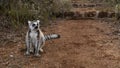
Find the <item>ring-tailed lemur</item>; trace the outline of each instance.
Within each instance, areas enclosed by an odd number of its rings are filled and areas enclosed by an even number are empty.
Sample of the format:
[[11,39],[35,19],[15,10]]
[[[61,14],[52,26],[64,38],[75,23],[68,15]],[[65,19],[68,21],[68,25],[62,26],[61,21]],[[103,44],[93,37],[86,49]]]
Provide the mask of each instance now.
[[39,49],[42,53],[43,51],[43,49],[42,49],[44,45],[46,40],[54,39],[59,38],[60,38],[60,35],[56,34],[54,34],[44,35],[42,31],[40,30],[39,25],[40,21],[38,20],[36,21],[28,21],[29,28],[28,31],[26,35],[26,49],[27,47],[26,55],[30,55],[30,52],[33,52],[33,48],[34,50],[35,56],[40,56],[39,53]]

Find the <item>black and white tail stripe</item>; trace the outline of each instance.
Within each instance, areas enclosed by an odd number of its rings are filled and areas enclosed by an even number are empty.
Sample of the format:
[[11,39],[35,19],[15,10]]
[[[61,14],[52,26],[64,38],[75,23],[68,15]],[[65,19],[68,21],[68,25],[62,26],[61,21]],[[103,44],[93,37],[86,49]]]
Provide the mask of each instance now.
[[55,39],[60,38],[60,35],[56,34],[48,34],[50,35],[45,35],[45,40]]

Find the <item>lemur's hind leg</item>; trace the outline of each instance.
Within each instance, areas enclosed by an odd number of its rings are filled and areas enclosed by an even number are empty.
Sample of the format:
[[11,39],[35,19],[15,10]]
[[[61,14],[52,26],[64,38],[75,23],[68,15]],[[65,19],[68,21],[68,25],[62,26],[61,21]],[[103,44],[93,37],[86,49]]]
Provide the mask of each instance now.
[[43,49],[42,49],[45,44],[45,41],[43,37],[41,37],[40,42],[40,49],[39,50],[40,52],[44,52]]
[[45,41],[42,41],[40,48],[40,52],[44,52],[43,49],[44,44],[45,46]]
[[26,39],[26,50],[27,48],[25,55],[30,55],[30,40]]

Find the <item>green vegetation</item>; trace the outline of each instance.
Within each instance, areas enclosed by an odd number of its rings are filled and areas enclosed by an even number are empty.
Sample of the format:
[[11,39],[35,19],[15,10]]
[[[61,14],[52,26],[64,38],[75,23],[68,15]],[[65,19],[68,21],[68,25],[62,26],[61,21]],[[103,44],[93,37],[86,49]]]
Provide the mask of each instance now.
[[8,20],[9,18],[9,23],[13,24],[14,26],[23,25],[21,24],[26,24],[27,20],[31,20],[38,19],[42,20],[44,22],[48,22],[49,18],[50,19],[56,18],[52,15],[52,13],[57,12],[69,11],[70,9],[71,4],[69,3],[71,3],[70,0],[0,0],[0,15],[7,17]]
[[106,0],[109,4],[110,5],[115,8],[114,9],[114,10],[116,14],[115,16],[116,20],[119,20],[120,18],[120,0]]

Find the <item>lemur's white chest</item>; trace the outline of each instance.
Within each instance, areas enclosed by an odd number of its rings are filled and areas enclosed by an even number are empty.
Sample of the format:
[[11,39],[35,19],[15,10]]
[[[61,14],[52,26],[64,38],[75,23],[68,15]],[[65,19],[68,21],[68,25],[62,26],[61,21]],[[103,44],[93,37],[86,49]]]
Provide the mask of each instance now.
[[34,31],[31,31],[30,33],[30,37],[32,40],[36,40],[38,35],[38,33]]

